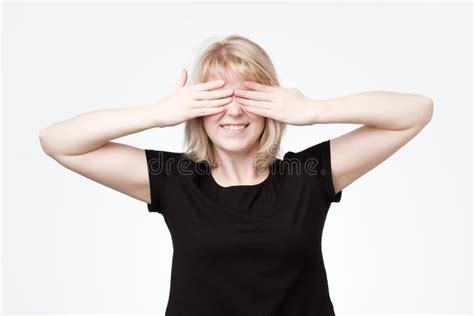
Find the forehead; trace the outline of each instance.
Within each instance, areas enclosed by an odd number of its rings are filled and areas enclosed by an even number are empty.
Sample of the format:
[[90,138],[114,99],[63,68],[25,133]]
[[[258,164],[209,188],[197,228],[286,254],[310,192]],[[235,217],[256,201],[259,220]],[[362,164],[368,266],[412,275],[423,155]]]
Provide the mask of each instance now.
[[243,83],[244,79],[234,78],[225,78],[219,75],[211,74],[209,74],[206,79],[205,82],[213,81],[218,80],[224,80],[225,84],[224,87],[227,88],[231,87],[233,88],[245,90],[246,88]]

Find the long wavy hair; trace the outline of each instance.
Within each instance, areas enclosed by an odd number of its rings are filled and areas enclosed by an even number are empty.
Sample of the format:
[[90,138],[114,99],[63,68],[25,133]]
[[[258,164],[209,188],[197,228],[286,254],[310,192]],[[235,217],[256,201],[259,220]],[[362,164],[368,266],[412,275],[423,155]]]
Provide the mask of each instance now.
[[[194,62],[190,84],[204,83],[210,74],[218,75],[226,80],[230,78],[254,81],[265,85],[278,86],[279,84],[275,69],[268,55],[259,45],[245,37],[233,33],[223,39],[215,38],[210,38],[210,43],[203,49]],[[196,162],[207,162],[212,168],[217,167],[217,159],[213,143],[206,133],[203,123],[203,116],[185,121],[185,144],[187,157]],[[285,123],[265,117],[264,129],[259,140],[256,160],[258,168],[265,168],[271,165],[277,157],[280,147],[282,137],[286,127]]]

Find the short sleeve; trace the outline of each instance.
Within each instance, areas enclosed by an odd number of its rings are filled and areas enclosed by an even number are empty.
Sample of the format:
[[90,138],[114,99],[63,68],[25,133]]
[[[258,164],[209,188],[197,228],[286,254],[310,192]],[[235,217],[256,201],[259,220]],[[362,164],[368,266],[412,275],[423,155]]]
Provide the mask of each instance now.
[[146,160],[147,164],[151,203],[147,203],[148,212],[157,212],[163,214],[165,213],[166,206],[168,202],[166,198],[168,196],[167,191],[170,185],[170,181],[174,175],[180,153],[149,149],[145,149]]
[[[324,197],[330,202],[340,202],[342,195],[342,190],[336,193],[335,190],[333,181],[331,159],[331,153],[330,148],[331,144],[330,139],[319,143],[296,153],[290,152],[292,156],[298,158],[303,164],[303,172],[317,177],[323,191]],[[308,161],[309,158],[312,161]]]

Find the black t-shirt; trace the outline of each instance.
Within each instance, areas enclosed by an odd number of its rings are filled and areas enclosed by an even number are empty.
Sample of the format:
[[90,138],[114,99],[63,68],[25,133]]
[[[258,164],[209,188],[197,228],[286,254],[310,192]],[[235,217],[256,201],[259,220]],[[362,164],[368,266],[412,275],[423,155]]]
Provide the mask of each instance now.
[[272,164],[269,175],[264,181],[254,185],[238,185],[223,187],[216,182],[207,163],[195,163],[183,153],[146,149],[152,203],[147,205],[149,211],[161,213],[171,234],[173,249],[170,290],[166,312],[166,316],[234,316],[284,316],[335,315],[330,296],[321,248],[321,238],[326,217],[331,202],[340,202],[342,191],[335,193],[332,179],[330,157],[330,139],[295,153],[290,151]]

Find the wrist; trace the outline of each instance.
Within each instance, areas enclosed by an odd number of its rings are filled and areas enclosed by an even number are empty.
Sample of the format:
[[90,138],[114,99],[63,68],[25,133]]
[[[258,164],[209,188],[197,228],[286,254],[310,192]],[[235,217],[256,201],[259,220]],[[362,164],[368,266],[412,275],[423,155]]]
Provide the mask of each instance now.
[[147,104],[143,106],[143,110],[147,119],[148,125],[152,128],[160,128],[165,127],[165,125],[160,119],[159,111],[160,107],[159,102],[155,102],[153,103]]
[[308,98],[307,103],[308,101],[308,107],[310,110],[310,123],[311,125],[315,124],[320,123],[322,122],[321,117],[322,112],[325,107],[327,103],[327,100],[319,99],[312,99]]
[[159,122],[157,121],[156,114],[156,104],[154,103],[150,103],[142,105],[128,109],[132,111],[130,114],[131,116],[136,118],[140,123],[141,124],[143,129],[149,129],[157,127],[161,127]]

